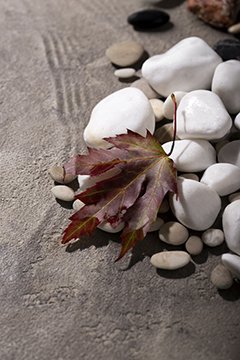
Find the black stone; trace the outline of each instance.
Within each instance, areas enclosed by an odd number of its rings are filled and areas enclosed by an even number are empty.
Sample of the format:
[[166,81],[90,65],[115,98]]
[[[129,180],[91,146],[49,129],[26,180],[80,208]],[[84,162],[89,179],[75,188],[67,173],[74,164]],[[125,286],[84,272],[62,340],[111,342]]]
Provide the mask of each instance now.
[[223,60],[225,61],[229,60],[234,59],[240,60],[240,41],[237,39],[225,39],[217,42],[213,47],[214,49]]
[[128,16],[128,23],[139,29],[152,29],[157,28],[169,22],[170,16],[165,12],[158,10],[148,9],[150,10],[144,10],[136,12]]

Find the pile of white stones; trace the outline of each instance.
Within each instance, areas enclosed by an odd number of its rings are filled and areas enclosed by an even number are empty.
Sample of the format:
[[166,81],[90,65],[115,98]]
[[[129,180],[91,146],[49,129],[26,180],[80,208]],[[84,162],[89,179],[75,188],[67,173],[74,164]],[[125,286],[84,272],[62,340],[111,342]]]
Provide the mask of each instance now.
[[[200,254],[204,245],[211,247],[219,246],[225,240],[228,247],[233,253],[223,254],[219,265],[212,271],[211,280],[216,287],[223,290],[231,287],[234,279],[240,279],[240,192],[236,191],[240,189],[240,137],[238,137],[240,128],[240,61],[235,60],[223,61],[212,48],[200,38],[192,37],[182,40],[165,53],[151,57],[142,65],[142,78],[134,82],[131,86],[115,92],[102,100],[93,109],[90,120],[84,132],[84,139],[87,145],[94,148],[107,148],[109,144],[102,138],[124,133],[129,129],[145,136],[147,128],[153,135],[157,123],[158,127],[156,134],[167,153],[172,145],[172,125],[174,110],[170,95],[174,93],[178,103],[177,114],[177,139],[171,156],[178,171],[178,197],[175,195],[165,198],[159,210],[159,216],[152,225],[150,231],[158,231],[160,240],[173,246],[185,245],[185,251],[164,251],[153,255],[150,262],[159,269],[175,270],[188,264],[192,257]],[[55,197],[67,201],[74,200],[74,191],[65,185],[57,185],[52,190]],[[78,176],[80,191],[84,190],[98,181],[100,177],[92,179],[88,176]],[[62,167],[54,167],[50,169],[51,178],[60,183],[68,182],[74,179],[63,180]],[[223,209],[222,196],[225,201],[227,195],[229,204],[225,208],[222,215],[222,229],[215,227],[216,220]],[[132,76],[135,72],[129,70],[130,63],[125,63],[119,74],[123,77]],[[98,226],[105,231],[112,232],[121,231],[125,224],[114,230],[109,223]],[[167,218],[170,210],[175,217],[175,221],[164,221],[161,217]],[[73,203],[74,210],[79,210],[84,204],[77,200]],[[106,176],[112,176],[113,172],[109,172]],[[167,118],[170,124],[165,124]]]

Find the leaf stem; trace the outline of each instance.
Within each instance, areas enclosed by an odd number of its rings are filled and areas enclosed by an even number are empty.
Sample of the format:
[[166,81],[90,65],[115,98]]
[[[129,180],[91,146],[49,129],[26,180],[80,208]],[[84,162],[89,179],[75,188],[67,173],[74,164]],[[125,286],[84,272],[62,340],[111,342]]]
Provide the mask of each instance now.
[[177,104],[175,95],[172,92],[171,96],[172,102],[173,100],[174,110],[173,127],[173,138],[172,145],[170,151],[167,155],[168,156],[170,156],[172,153],[174,148],[176,137],[177,124],[176,120],[177,114]]

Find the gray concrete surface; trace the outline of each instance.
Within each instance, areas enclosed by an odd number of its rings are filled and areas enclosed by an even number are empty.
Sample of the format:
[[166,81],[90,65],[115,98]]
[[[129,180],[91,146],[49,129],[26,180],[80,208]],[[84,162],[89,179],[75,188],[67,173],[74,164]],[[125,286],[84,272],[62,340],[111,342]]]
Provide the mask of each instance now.
[[131,0],[0,0],[0,128],[1,200],[0,265],[0,360],[89,360],[93,359],[102,360],[184,360],[238,360],[240,356],[239,332],[240,328],[240,289],[237,285],[229,291],[220,293],[210,284],[209,277],[211,270],[218,261],[222,248],[215,251],[205,251],[195,264],[176,273],[158,272],[149,264],[149,256],[162,246],[154,235],[146,239],[131,256],[115,265],[114,261],[119,251],[118,237],[100,232],[77,247],[67,249],[59,245],[60,234],[68,222],[69,210],[61,208],[50,193],[52,183],[47,174],[47,170],[50,165],[63,162],[73,154],[84,149],[82,134],[92,108],[101,98],[126,85],[113,76],[113,68],[104,55],[106,47],[116,41],[130,39],[140,41],[151,55],[168,48],[179,40],[190,35],[199,35],[211,44],[226,35],[203,24],[186,11],[184,2],[175,7],[177,1],[163,1],[162,5],[170,13],[174,27],[161,32],[135,32],[126,22],[127,15],[145,5],[143,1]]

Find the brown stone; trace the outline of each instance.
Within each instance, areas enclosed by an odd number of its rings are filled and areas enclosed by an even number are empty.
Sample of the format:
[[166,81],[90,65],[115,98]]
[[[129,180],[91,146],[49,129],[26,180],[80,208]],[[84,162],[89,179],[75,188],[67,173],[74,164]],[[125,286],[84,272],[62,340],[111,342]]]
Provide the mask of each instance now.
[[234,24],[236,20],[238,12],[240,8],[240,0],[187,0],[187,5],[189,10],[196,14],[200,19],[209,24],[216,27],[222,28],[226,28]]

